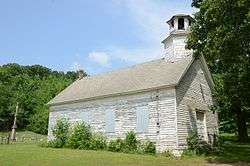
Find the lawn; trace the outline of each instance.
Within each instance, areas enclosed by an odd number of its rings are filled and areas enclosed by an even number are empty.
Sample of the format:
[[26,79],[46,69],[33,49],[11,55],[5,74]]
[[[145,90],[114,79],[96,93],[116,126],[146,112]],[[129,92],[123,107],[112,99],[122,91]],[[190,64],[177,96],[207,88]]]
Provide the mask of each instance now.
[[9,145],[0,145],[0,165],[9,166],[9,165],[25,166],[29,165],[32,166],[59,166],[68,165],[72,166],[76,165],[97,166],[160,166],[173,165],[175,166],[180,165],[193,166],[204,165],[206,161],[202,158],[197,158],[178,160],[171,160],[166,157],[162,156],[139,155],[131,154],[116,153],[104,151],[91,151],[81,150],[61,149],[43,148],[38,146],[34,144],[13,144]]
[[[239,144],[229,137],[227,137],[228,141],[226,141],[224,145],[224,150],[222,154],[205,157],[203,156],[186,156],[180,159],[173,159],[160,155],[155,156],[149,155],[126,154],[122,153],[116,153],[105,151],[77,150],[68,149],[64,148],[63,149],[43,148],[38,146],[37,144],[24,142],[26,143],[15,143],[7,145],[0,145],[0,166],[58,166],[72,166],[76,165],[97,166],[198,166],[207,165],[212,166],[221,165],[223,166],[250,165],[250,144]],[[34,137],[33,133],[27,132],[19,132],[19,136],[29,136]],[[46,138],[46,136],[36,135],[36,137],[42,138]]]
[[[228,160],[227,162],[234,162],[227,165],[248,165],[247,163],[239,162],[241,160],[237,157],[241,156],[242,161],[246,161],[246,159],[250,157],[250,153],[246,154],[244,150],[242,151],[238,151],[239,155],[227,154],[228,156],[220,158],[212,157],[187,157],[180,159],[171,159],[164,156],[138,155],[134,154],[112,153],[114,152],[100,151],[74,150],[70,149],[62,149],[42,148],[35,144],[11,144],[9,145],[0,145],[0,165],[9,166],[49,166],[64,166],[68,165],[72,166],[76,165],[97,166],[169,166],[182,166],[180,165],[189,166],[212,165],[219,165],[225,162],[225,158],[228,158],[232,157],[232,160]],[[234,154],[236,149],[228,149],[233,150]],[[249,149],[246,150],[249,152]]]

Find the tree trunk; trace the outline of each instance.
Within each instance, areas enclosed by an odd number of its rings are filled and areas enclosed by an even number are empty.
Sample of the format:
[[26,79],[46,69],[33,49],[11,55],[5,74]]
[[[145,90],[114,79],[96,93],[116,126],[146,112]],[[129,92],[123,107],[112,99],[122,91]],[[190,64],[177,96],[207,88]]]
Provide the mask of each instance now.
[[239,142],[242,142],[243,143],[248,141],[248,135],[246,121],[246,114],[244,110],[242,110],[241,106],[241,102],[237,99],[232,102],[232,108],[233,110],[236,114],[236,119],[238,134],[238,138]]

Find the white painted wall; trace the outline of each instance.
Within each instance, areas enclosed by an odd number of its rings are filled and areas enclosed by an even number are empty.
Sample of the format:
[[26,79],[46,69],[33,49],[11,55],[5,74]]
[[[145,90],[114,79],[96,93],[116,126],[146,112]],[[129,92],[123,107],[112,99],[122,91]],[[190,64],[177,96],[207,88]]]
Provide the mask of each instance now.
[[[137,134],[138,138],[143,140],[148,139],[156,143],[156,147],[158,152],[162,152],[168,149],[177,149],[176,116],[175,102],[176,98],[174,89],[162,89],[162,90],[138,93],[137,94],[121,96],[117,97],[100,99],[96,100],[58,106],[53,106],[49,109],[51,110],[49,118],[49,129],[48,138],[53,139],[51,130],[55,124],[57,119],[61,117],[67,117],[72,124],[76,122],[81,120],[81,115],[85,112],[89,112],[89,123],[93,131],[97,132],[101,132],[105,134],[109,139],[113,139],[119,137],[124,138],[126,133],[129,131],[133,131],[137,132]],[[144,110],[148,111],[149,118],[148,121],[148,127],[147,132],[142,133],[136,131],[136,120],[137,122],[136,111],[138,110]],[[105,123],[105,111],[115,111],[115,133],[107,133],[105,130],[106,121]],[[158,128],[157,123],[159,121],[160,126]],[[157,100],[157,95],[159,96]]]
[[197,124],[196,113],[197,110],[201,110],[205,114],[204,121],[207,124],[204,124],[205,128],[205,141],[207,138],[208,134],[218,134],[218,117],[216,112],[210,111],[210,108],[213,104],[212,96],[212,92],[207,80],[206,76],[205,71],[199,58],[193,62],[186,74],[182,79],[176,89],[177,103],[177,118],[178,124],[177,128],[178,136],[178,143],[180,148],[185,148],[187,144],[186,143],[186,139],[188,135],[189,130],[197,128]]
[[164,45],[165,51],[165,55],[166,59],[173,61],[177,61],[182,59],[192,54],[192,51],[185,48],[186,46],[187,35],[185,34],[173,34],[168,38],[169,39],[165,41]]

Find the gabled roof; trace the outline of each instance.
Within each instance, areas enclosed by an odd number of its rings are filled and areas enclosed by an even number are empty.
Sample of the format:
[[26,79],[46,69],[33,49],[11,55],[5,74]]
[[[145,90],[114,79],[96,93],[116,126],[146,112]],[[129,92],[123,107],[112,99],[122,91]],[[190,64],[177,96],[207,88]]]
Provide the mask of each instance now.
[[86,77],[80,80],[77,80],[64,90],[48,103],[48,105],[54,105],[66,103],[71,102],[75,102],[79,101],[88,100],[110,96],[133,93],[143,91],[165,87],[172,87],[176,86],[182,77],[186,72],[193,60],[191,55],[186,58],[178,61],[172,62],[166,61],[164,58],[140,64],[126,68],[92,76]]

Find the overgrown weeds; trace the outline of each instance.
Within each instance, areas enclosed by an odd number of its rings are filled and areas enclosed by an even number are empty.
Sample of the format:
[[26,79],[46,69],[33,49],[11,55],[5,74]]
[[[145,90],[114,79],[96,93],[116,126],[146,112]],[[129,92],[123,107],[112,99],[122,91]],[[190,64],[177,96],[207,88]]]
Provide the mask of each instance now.
[[100,133],[92,133],[90,126],[83,122],[76,123],[70,131],[70,125],[67,119],[62,118],[58,120],[55,126],[52,131],[54,139],[46,143],[39,144],[44,147],[48,147],[59,148],[65,147],[74,149],[97,150],[106,150],[114,152],[132,153],[149,154],[155,154],[156,152],[155,144],[149,140],[145,141],[141,141],[136,138],[136,134],[131,131],[127,133],[125,139],[118,138],[113,140],[108,141],[107,138]]
[[187,148],[188,149],[184,150],[183,155],[207,155],[217,153],[220,151],[221,145],[220,139],[218,138],[213,141],[213,143],[209,143],[203,139],[203,138],[198,135],[197,130],[191,130],[187,138]]

